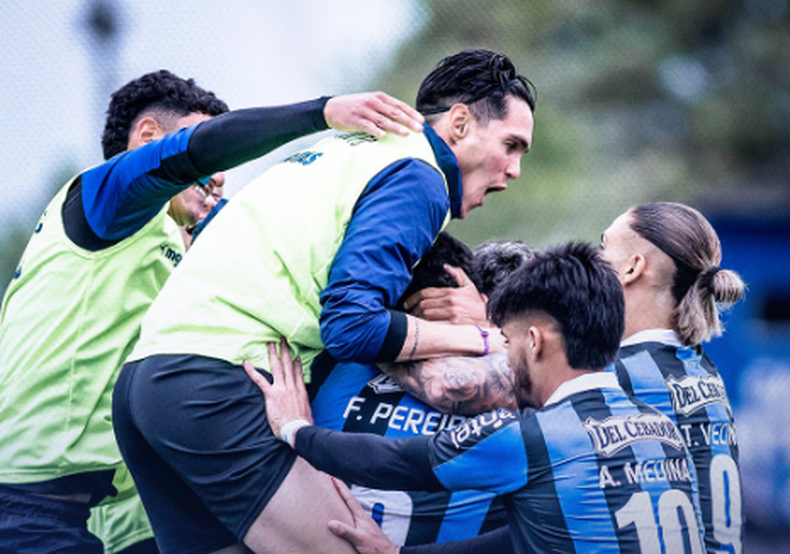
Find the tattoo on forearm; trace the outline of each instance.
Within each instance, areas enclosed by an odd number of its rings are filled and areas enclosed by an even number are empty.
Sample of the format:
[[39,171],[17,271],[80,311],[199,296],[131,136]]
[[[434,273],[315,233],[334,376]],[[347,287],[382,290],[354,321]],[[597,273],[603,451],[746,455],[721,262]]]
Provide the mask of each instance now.
[[453,357],[385,365],[381,368],[391,377],[400,383],[408,392],[442,412],[466,415],[473,415],[499,407],[517,408],[506,352],[479,358]]
[[414,329],[414,335],[412,348],[410,352],[408,360],[411,361],[413,360],[417,350],[419,342],[419,319],[413,318],[415,328]]

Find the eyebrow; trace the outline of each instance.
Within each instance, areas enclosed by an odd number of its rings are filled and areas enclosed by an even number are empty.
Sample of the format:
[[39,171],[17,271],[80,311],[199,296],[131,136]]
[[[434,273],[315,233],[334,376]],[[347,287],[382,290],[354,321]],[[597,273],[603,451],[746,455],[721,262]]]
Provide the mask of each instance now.
[[531,145],[526,139],[519,135],[511,134],[509,139],[516,141],[524,152],[529,153]]

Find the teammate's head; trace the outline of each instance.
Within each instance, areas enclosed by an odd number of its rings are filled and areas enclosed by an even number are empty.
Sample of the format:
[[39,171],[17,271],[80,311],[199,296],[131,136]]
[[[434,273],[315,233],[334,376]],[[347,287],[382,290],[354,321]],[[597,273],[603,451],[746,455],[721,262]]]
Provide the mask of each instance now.
[[505,55],[486,50],[466,50],[457,54],[444,58],[438,65],[423,81],[417,94],[416,109],[426,116],[426,121],[430,122],[436,119],[436,115],[449,111],[453,104],[460,103],[467,105],[478,121],[485,123],[492,119],[504,119],[508,107],[505,100],[509,96],[513,96],[527,103],[533,113],[536,105],[535,87],[526,77],[519,75],[512,61]]
[[136,122],[145,116],[150,116],[159,124],[165,133],[177,131],[177,120],[191,114],[203,114],[207,116],[215,116],[228,111],[228,106],[211,92],[207,91],[196,85],[193,79],[185,80],[165,70],[149,73],[129,82],[114,93],[109,104],[102,142],[104,157],[108,159],[128,149],[131,132]]
[[534,124],[533,115],[535,104],[534,88],[526,78],[518,74],[512,62],[504,55],[485,50],[470,50],[445,58],[423,82],[417,95],[417,109],[426,116],[426,121],[453,151],[458,162],[463,183],[463,192],[460,217],[464,217],[473,209],[482,205],[486,194],[507,189],[508,181],[519,177],[521,157],[530,149]]
[[[160,70],[143,76],[127,83],[112,95],[102,138],[104,157],[108,159],[126,150],[133,149],[187,126],[194,125],[212,117],[228,111],[228,106],[211,93],[196,85],[193,79],[185,80],[165,70]],[[213,176],[208,186],[198,184],[187,188],[169,201],[168,213],[179,226],[192,227],[203,218],[207,212],[204,208],[207,200],[212,204],[211,195],[215,188],[221,190],[225,175],[218,173]]]
[[474,268],[474,260],[472,250],[462,242],[443,231],[437,237],[431,249],[423,256],[413,271],[412,279],[403,295],[399,304],[413,294],[425,288],[434,287],[445,287],[454,288],[458,286],[454,277],[445,271],[444,266],[449,265],[462,269],[479,290],[481,282]]
[[[700,212],[683,204],[668,202],[656,202],[636,206],[620,216],[604,234],[605,240],[618,231],[622,233],[630,231],[647,241],[667,257],[666,263],[662,264],[661,256],[654,265],[661,271],[655,278],[655,287],[668,291],[674,306],[672,324],[681,341],[687,345],[697,345],[722,334],[718,305],[729,305],[738,301],[743,295],[745,285],[737,273],[719,267],[722,255],[720,242],[714,229]],[[615,257],[617,252],[611,254],[605,241],[603,250],[607,258]]]
[[481,244],[473,250],[474,260],[474,267],[481,280],[481,284],[478,290],[489,298],[497,286],[525,262],[532,259],[537,251],[519,240],[492,240]]
[[600,369],[614,360],[623,333],[624,323],[624,305],[622,288],[613,269],[592,246],[577,242],[571,242],[535,254],[534,258],[524,263],[496,289],[488,304],[489,315],[492,322],[501,327],[513,321],[547,320],[557,327],[569,367],[576,369]]

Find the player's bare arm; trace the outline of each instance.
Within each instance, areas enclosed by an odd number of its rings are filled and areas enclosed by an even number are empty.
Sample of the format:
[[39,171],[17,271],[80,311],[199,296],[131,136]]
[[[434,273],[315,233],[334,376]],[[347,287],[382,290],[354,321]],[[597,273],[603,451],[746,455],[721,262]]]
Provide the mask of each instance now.
[[383,372],[397,381],[407,392],[443,412],[464,415],[474,415],[500,407],[516,409],[517,405],[506,351],[478,358],[462,357],[451,357],[400,363],[378,364]]

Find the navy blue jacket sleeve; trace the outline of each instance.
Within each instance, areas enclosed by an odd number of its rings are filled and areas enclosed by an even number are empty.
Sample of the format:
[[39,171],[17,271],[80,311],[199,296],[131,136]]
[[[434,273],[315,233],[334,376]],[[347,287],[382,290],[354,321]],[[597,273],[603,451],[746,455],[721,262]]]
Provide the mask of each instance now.
[[[327,286],[321,294],[322,312],[320,316],[321,338],[328,351],[336,360],[362,362],[393,361],[401,349],[405,338],[406,319],[391,312],[410,281],[413,267],[431,246],[442,226],[449,209],[449,198],[441,173],[423,161],[408,159],[394,163],[376,176],[368,185],[358,201],[344,239],[333,262]],[[393,323],[400,326],[400,332],[392,332]]]
[[350,483],[383,490],[404,490],[437,491],[445,490],[434,474],[429,461],[429,445],[430,437],[424,436],[400,439],[386,438],[378,435],[365,433],[345,433],[308,425],[298,430],[294,447],[296,452],[316,468]]
[[81,174],[82,202],[87,222],[91,229],[101,240],[114,241],[130,236],[140,229],[158,213],[168,200],[192,184],[204,182],[214,173],[228,169],[263,155],[298,137],[326,129],[323,111],[327,98],[285,106],[239,110],[227,113],[192,127],[182,129],[134,150],[125,152]]

